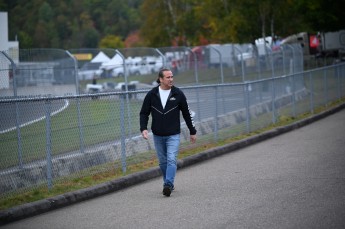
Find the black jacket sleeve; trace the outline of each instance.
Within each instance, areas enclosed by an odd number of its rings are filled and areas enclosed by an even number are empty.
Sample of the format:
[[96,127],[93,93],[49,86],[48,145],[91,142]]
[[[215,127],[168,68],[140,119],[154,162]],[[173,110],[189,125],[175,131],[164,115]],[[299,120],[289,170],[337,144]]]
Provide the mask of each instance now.
[[140,113],[140,131],[147,130],[148,120],[149,122],[149,116],[151,112],[151,94],[149,91],[145,97],[145,99],[144,99]]

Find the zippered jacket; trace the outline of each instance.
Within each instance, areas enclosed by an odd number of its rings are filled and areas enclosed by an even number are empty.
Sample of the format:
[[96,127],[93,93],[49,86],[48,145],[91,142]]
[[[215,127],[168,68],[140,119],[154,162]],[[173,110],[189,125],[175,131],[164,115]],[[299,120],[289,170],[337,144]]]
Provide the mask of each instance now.
[[145,97],[142,106],[140,113],[140,131],[147,130],[149,118],[150,113],[152,117],[152,122],[151,127],[152,133],[159,136],[167,136],[171,135],[180,134],[181,131],[180,126],[180,110],[182,114],[191,135],[195,135],[197,131],[196,131],[193,119],[187,101],[186,97],[182,91],[178,87],[172,86],[170,94],[169,94],[165,108],[163,109],[159,93],[159,85],[150,90]]

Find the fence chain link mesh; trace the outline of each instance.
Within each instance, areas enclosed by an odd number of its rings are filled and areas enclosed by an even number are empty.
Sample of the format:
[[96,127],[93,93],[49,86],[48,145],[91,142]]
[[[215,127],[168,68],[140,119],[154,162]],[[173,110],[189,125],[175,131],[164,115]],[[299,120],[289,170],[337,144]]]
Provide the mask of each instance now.
[[[1,197],[32,190],[41,187],[53,188],[55,184],[73,181],[74,179],[106,172],[116,174],[125,174],[131,171],[131,166],[155,158],[152,136],[149,141],[143,140],[139,130],[139,113],[143,99],[148,91],[153,87],[159,69],[164,66],[173,69],[175,84],[183,90],[187,97],[190,107],[193,112],[199,139],[194,147],[227,139],[264,128],[285,118],[294,117],[307,112],[313,113],[315,108],[345,98],[345,65],[341,63],[313,69],[304,69],[303,54],[300,47],[291,45],[282,47],[278,50],[268,50],[264,56],[255,55],[249,56],[250,45],[229,44],[197,47],[181,47],[120,49],[44,50],[20,50],[17,60],[5,52],[0,52],[0,146],[0,189]],[[189,142],[189,131],[182,122],[181,151],[188,151],[191,146]]]

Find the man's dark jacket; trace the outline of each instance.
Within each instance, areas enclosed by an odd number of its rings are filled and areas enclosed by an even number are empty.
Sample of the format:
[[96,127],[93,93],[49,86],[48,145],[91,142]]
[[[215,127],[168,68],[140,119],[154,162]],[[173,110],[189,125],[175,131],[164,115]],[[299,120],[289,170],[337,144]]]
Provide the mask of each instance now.
[[196,130],[187,101],[186,97],[182,91],[178,87],[173,86],[169,95],[167,101],[165,108],[163,109],[159,93],[159,85],[150,90],[145,97],[140,113],[140,131],[147,130],[148,123],[150,113],[152,116],[152,124],[151,129],[154,134],[160,136],[167,136],[171,135],[180,134],[181,131],[180,126],[180,110],[182,113],[182,115],[189,129],[191,135],[196,135]]

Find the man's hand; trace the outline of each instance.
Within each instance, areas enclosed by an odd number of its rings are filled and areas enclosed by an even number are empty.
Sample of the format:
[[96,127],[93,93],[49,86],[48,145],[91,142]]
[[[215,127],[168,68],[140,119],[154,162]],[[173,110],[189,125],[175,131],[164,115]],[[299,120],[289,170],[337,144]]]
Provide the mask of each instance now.
[[195,143],[196,141],[196,135],[190,135],[190,141],[191,143]]
[[147,140],[148,138],[148,130],[143,130],[142,133],[143,138]]

